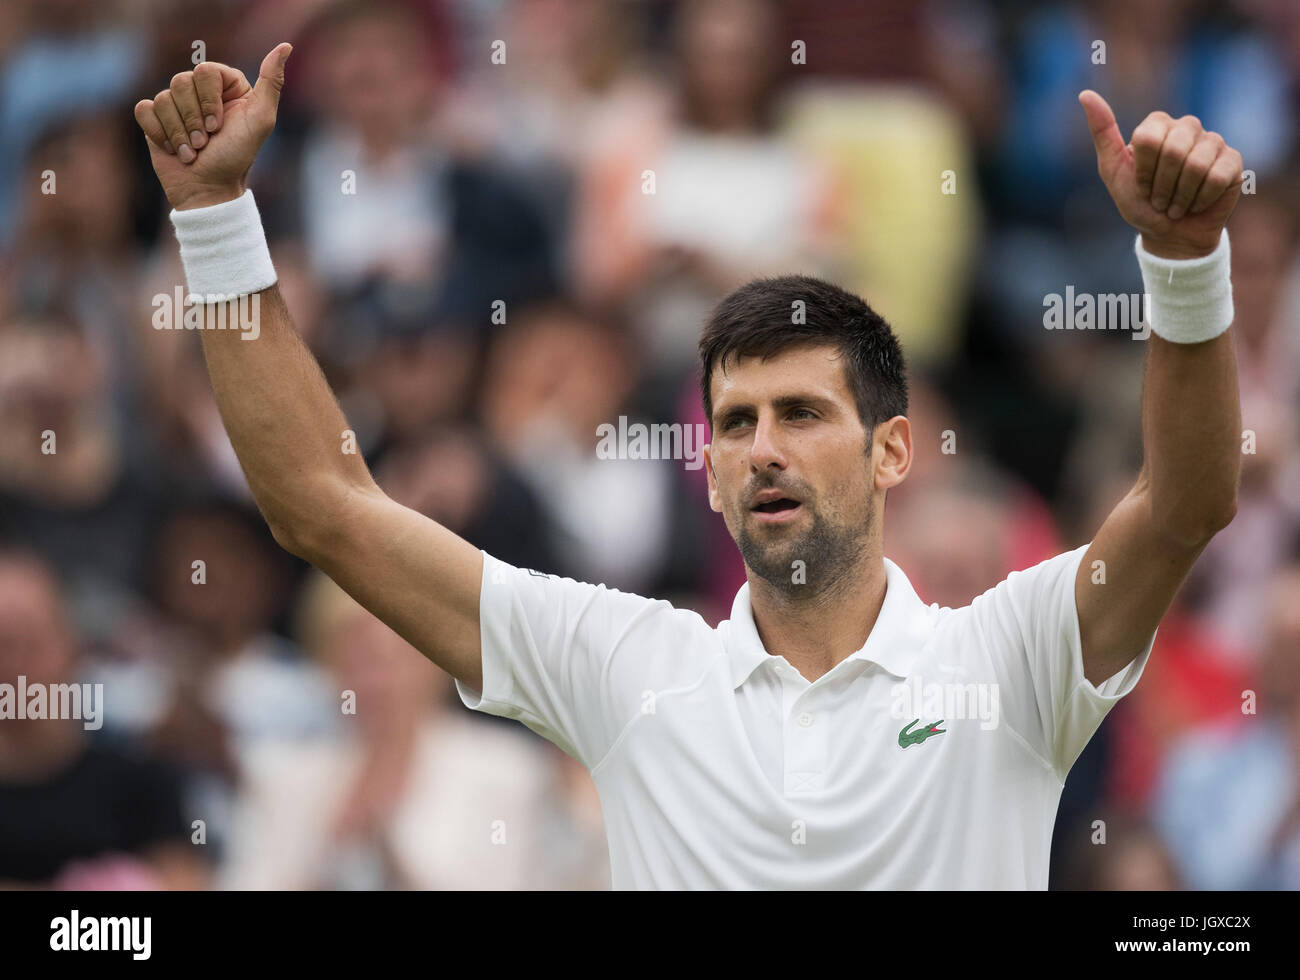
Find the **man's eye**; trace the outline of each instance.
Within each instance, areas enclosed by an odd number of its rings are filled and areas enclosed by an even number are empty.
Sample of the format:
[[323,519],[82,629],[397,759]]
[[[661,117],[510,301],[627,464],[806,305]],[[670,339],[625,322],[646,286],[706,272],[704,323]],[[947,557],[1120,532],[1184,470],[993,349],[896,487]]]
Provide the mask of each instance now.
[[797,408],[792,410],[790,414],[791,418],[802,416],[809,418],[815,418],[816,416],[812,410],[807,408]]
[[721,428],[725,431],[734,428],[745,421],[744,417],[736,416],[731,416],[724,420]]

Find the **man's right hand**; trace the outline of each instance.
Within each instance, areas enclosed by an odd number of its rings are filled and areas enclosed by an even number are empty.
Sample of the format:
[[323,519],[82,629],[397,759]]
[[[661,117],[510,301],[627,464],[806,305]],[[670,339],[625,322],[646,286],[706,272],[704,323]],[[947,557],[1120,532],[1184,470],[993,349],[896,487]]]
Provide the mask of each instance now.
[[[240,330],[199,330],[206,365],[223,424],[259,508],[278,544],[321,569],[363,606],[442,669],[478,692],[483,686],[480,618],[484,558],[476,547],[433,520],[390,499],[376,484],[362,456],[345,448],[351,429],[318,365],[297,331],[276,284],[257,292],[259,332],[255,343],[246,343]],[[273,128],[290,45],[281,43],[264,58],[255,87],[238,70],[208,62],[173,78],[170,90],[136,105],[135,116],[147,138],[154,167],[171,205],[179,211],[209,206],[241,197],[255,155]]]
[[293,48],[282,42],[263,59],[255,87],[250,85],[241,71],[222,64],[207,61],[174,76],[168,89],[135,105],[134,116],[147,138],[153,166],[169,202],[177,211],[198,208],[236,199],[245,193],[247,176],[257,152],[274,127],[280,94],[284,84],[285,64]]

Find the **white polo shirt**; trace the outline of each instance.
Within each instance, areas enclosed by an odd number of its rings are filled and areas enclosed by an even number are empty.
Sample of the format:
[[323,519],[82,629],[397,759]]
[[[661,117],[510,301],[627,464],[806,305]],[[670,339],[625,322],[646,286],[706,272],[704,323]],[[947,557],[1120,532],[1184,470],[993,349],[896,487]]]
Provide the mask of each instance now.
[[1135,661],[1097,688],[1084,677],[1073,582],[1086,545],[1012,575],[959,610],[921,602],[901,568],[884,558],[888,584],[880,615],[863,647],[812,683],[761,645],[745,585],[736,595],[730,619],[713,630],[698,614],[655,600],[507,565],[486,554],[480,605],[484,691],[456,686],[469,708],[520,720],[589,768],[602,802],[615,889],[1046,889],[1053,826],[1065,775],[1112,705],[1135,686],[1155,638]]

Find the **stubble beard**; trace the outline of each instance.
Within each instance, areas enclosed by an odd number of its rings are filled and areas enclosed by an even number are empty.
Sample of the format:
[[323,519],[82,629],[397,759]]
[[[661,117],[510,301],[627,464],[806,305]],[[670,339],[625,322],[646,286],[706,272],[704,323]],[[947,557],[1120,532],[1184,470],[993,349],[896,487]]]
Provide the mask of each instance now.
[[[780,594],[792,602],[821,601],[851,587],[855,570],[867,548],[871,527],[870,511],[861,522],[850,525],[834,524],[817,511],[811,511],[811,527],[790,539],[761,543],[747,524],[741,522],[736,543],[747,567]],[[802,569],[794,564],[803,561]]]

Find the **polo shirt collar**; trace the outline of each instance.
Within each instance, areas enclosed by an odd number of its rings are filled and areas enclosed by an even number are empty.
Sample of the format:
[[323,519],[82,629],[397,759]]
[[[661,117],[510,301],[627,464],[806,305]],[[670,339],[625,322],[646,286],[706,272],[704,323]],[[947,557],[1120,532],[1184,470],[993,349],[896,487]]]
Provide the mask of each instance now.
[[[896,677],[906,678],[915,656],[922,648],[929,633],[929,608],[920,600],[904,572],[892,561],[885,556],[886,594],[877,619],[864,645],[846,659],[874,662]],[[729,657],[733,690],[744,683],[754,671],[771,657],[760,639],[753,616],[748,581],[739,590],[734,600],[725,643]]]

